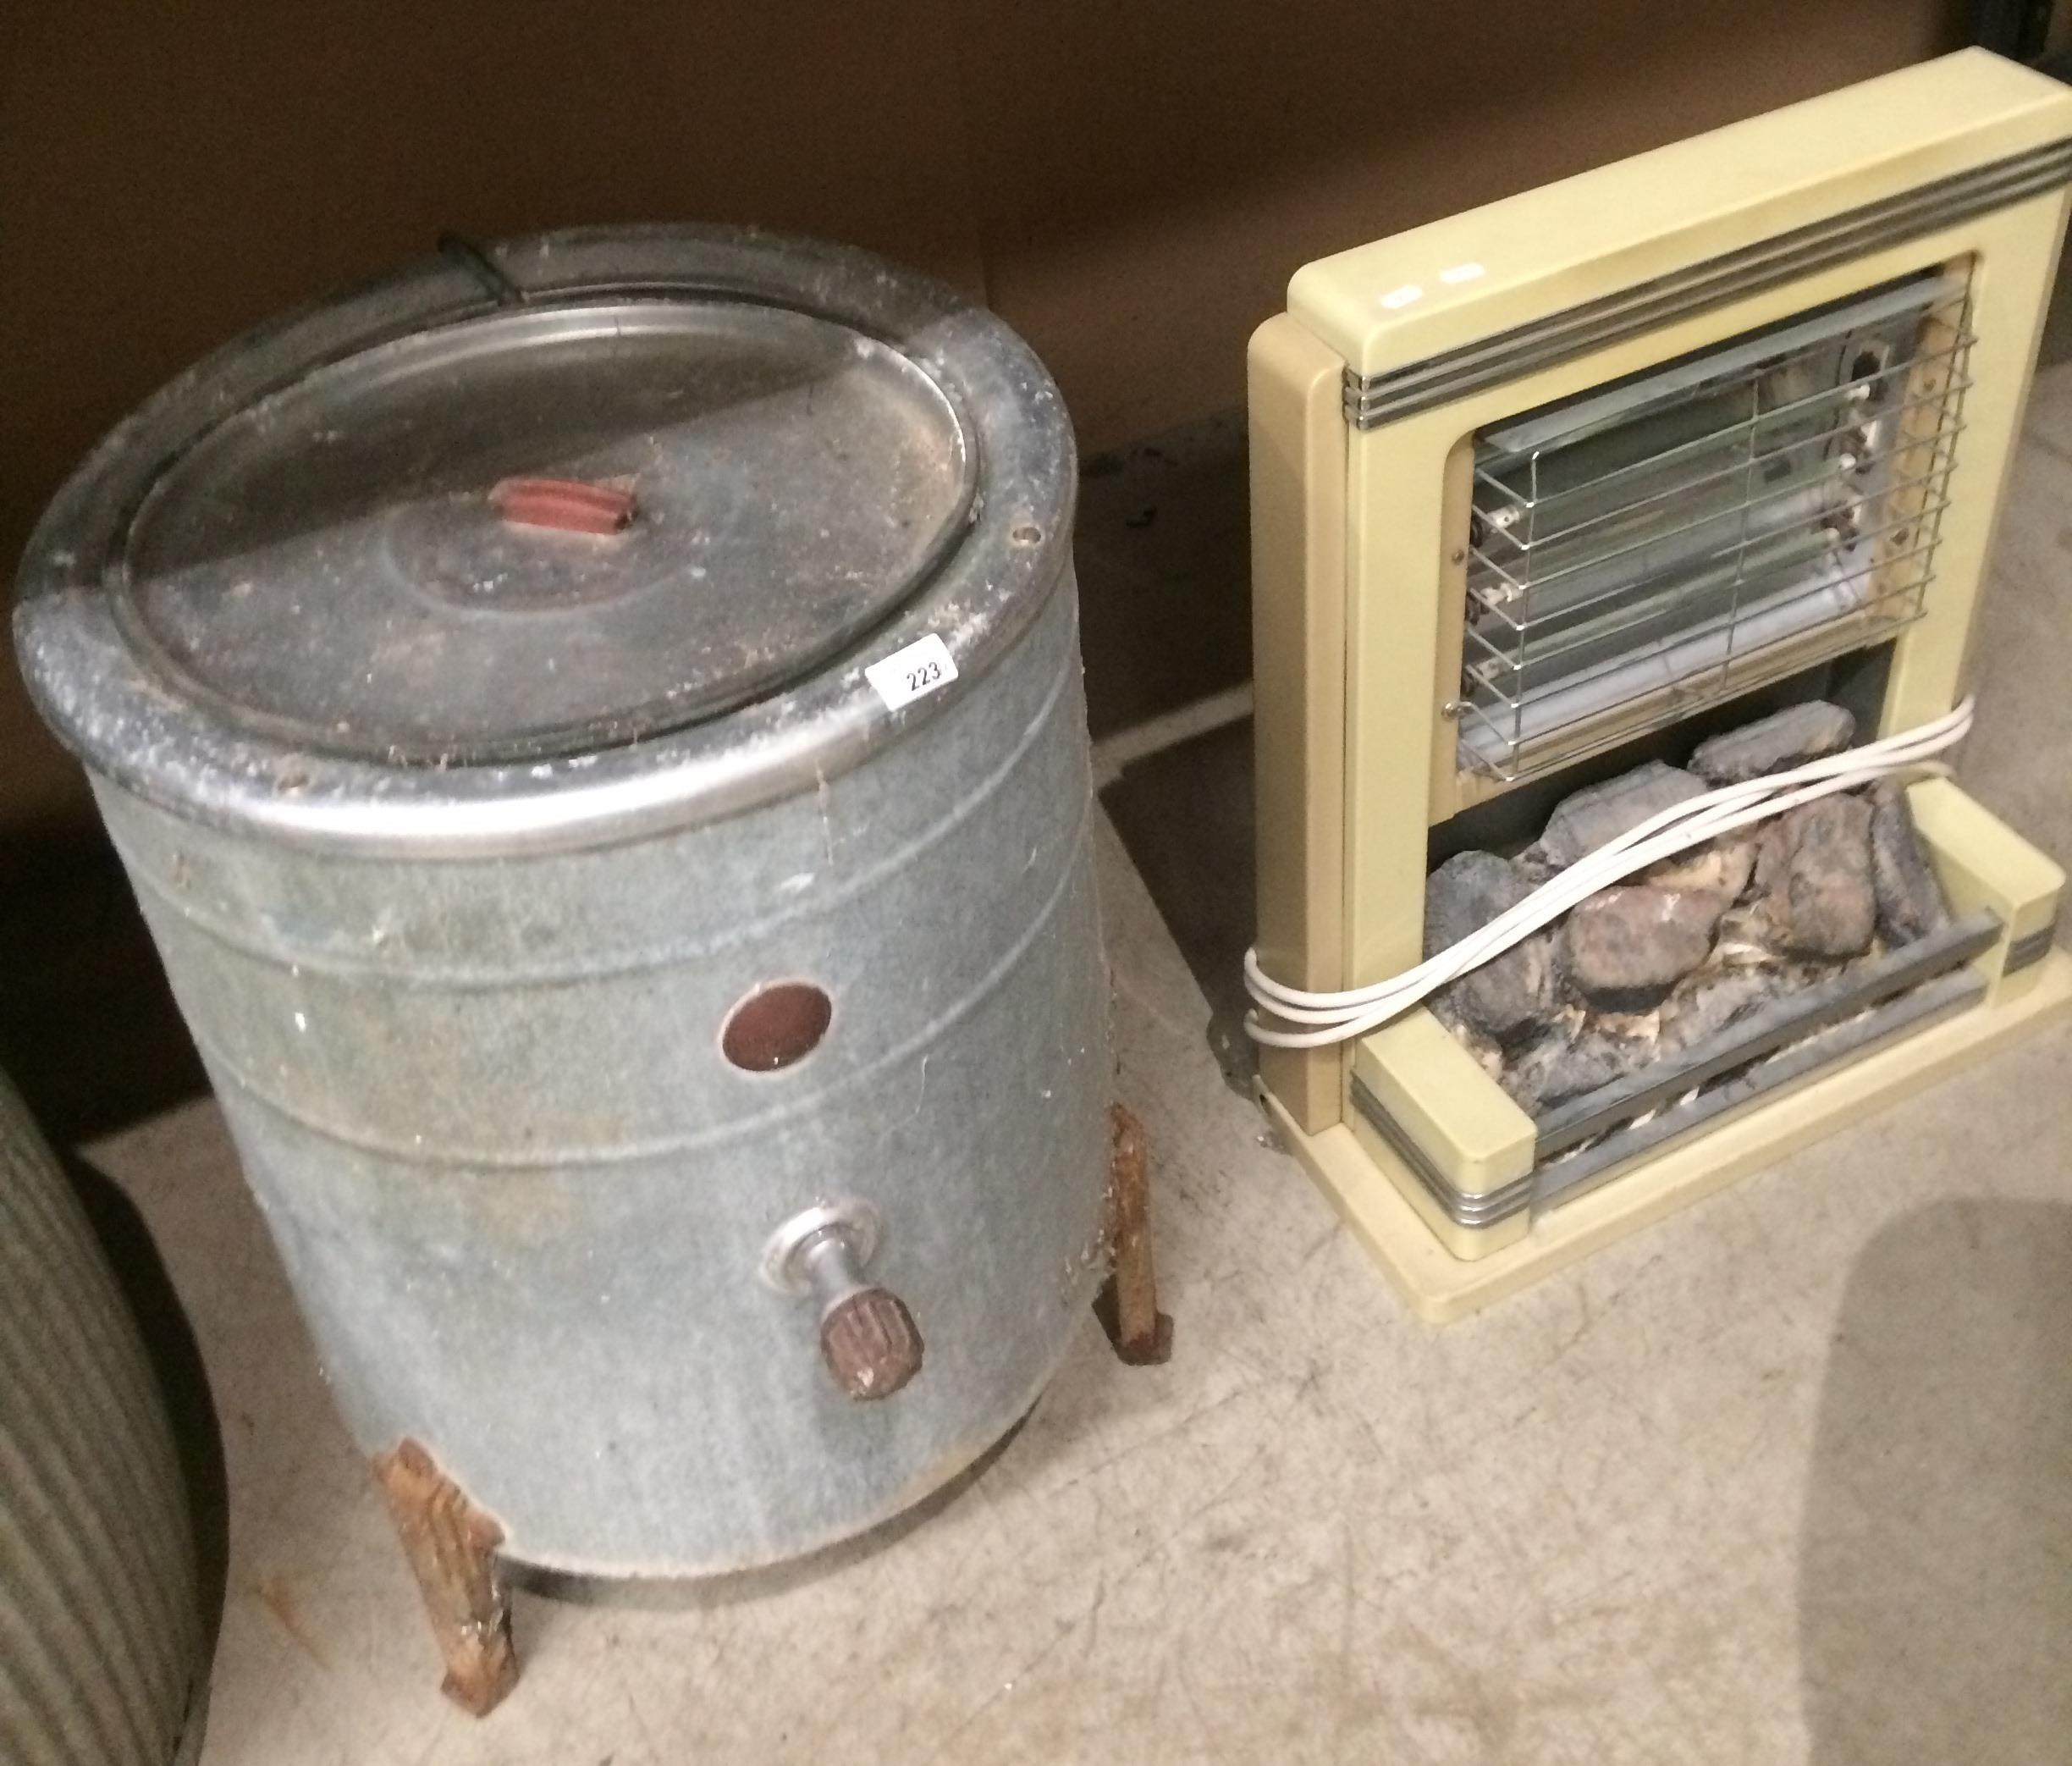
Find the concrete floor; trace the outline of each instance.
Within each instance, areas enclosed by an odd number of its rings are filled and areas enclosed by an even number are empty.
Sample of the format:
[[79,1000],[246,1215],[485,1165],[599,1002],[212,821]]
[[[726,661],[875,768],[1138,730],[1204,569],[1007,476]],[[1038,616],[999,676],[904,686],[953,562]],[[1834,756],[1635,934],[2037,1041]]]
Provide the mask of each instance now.
[[[444,1703],[411,1586],[365,1471],[333,1417],[314,1360],[212,1105],[189,1105],[85,1151],[141,1211],[207,1362],[229,1481],[229,1574],[204,1766],[648,1766],[648,1763],[1177,1761],[2030,1763],[2072,1756],[2072,1035],[2056,1033],[1909,1101],[1480,1316],[1438,1332],[1413,1322],[1220,1070],[1204,993],[1115,835],[1103,828],[1102,867],[1118,988],[1122,1089],[1157,1149],[1159,1251],[1179,1351],[1164,1369],[1121,1369],[1092,1324],[1028,1424],[980,1476],[904,1535],[762,1587],[659,1608],[585,1607],[521,1594],[515,1619],[526,1676],[504,1708],[478,1724]],[[1981,651],[1981,722],[1963,769],[1970,788],[2061,858],[2072,857],[2072,367],[2039,387]]]

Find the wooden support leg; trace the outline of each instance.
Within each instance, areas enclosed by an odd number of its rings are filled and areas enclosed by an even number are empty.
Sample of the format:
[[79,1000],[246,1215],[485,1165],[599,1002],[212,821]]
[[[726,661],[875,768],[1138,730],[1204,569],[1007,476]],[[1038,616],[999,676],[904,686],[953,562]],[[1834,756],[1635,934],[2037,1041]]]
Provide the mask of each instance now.
[[459,1485],[440,1471],[428,1452],[415,1440],[405,1439],[393,1451],[377,1456],[373,1467],[414,1574],[447,1670],[441,1690],[455,1703],[478,1718],[490,1712],[515,1686],[520,1669],[511,1640],[508,1598],[497,1570],[494,1549],[502,1542],[502,1529],[474,1505]]
[[1149,1228],[1149,1178],[1143,1131],[1132,1112],[1118,1103],[1111,1107],[1112,1152],[1105,1225],[1112,1271],[1096,1302],[1096,1310],[1118,1358],[1129,1366],[1154,1365],[1166,1362],[1171,1355],[1172,1321],[1158,1309],[1153,1250]]

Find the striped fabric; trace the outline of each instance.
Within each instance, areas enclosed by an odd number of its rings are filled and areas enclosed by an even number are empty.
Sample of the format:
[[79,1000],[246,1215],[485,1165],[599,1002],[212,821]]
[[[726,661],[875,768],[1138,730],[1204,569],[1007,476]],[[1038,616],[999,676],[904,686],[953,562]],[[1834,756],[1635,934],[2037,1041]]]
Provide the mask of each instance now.
[[13,1088],[0,1078],[0,1758],[11,1766],[168,1766],[180,1744],[196,1685],[201,1642],[192,1535],[168,1419],[132,1320],[63,1175]]

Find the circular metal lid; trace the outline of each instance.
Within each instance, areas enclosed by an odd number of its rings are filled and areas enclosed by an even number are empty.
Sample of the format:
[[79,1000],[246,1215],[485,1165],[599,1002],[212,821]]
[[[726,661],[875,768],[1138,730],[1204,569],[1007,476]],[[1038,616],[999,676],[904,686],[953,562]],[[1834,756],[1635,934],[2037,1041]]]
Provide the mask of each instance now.
[[[14,635],[31,694],[58,733],[101,775],[178,814],[311,847],[419,858],[464,858],[580,847],[714,818],[820,785],[963,699],[1067,581],[1076,467],[1070,426],[1050,377],[1012,331],[954,291],[862,252],[749,229],[672,226],[568,230],[443,254],[262,327],[185,373],[113,429],[52,500],[23,556]],[[880,693],[870,671],[922,643],[947,654],[940,688],[914,698]]]
[[973,447],[949,395],[908,356],[833,320],[734,301],[681,299],[519,308],[408,336],[327,365],[218,423],[158,478],[129,527],[112,583],[125,631],[146,659],[229,715],[306,748],[391,761],[460,764],[581,752],[674,727],[751,699],[804,673],[878,621],[934,569],[964,525],[977,481]]

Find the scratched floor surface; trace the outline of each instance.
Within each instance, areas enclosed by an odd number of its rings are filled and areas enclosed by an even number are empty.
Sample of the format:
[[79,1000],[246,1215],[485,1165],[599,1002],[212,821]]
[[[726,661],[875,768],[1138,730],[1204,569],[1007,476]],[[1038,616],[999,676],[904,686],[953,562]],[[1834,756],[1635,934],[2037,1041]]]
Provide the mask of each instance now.
[[[521,1594],[516,1616],[526,1678],[504,1708],[477,1724],[443,1703],[410,1582],[368,1478],[342,1432],[212,1106],[191,1105],[87,1150],[141,1211],[208,1362],[229,1478],[229,1574],[204,1766],[686,1766],[686,1763],[1624,1762],[2042,1762],[2072,1750],[2072,1038],[2059,1033],[1931,1090],[1476,1319],[1437,1332],[1411,1320],[1220,1071],[1212,1004],[1112,831],[1103,828],[1103,880],[1117,978],[1122,1084],[1158,1149],[1159,1247],[1179,1352],[1165,1369],[1121,1369],[1091,1324],[1030,1421],[978,1479],[903,1538],[749,1597],[651,1609],[580,1607]],[[2072,371],[2058,371],[2038,395],[1981,649],[1984,717],[1965,767],[1971,787],[2063,858],[2072,853]]]

